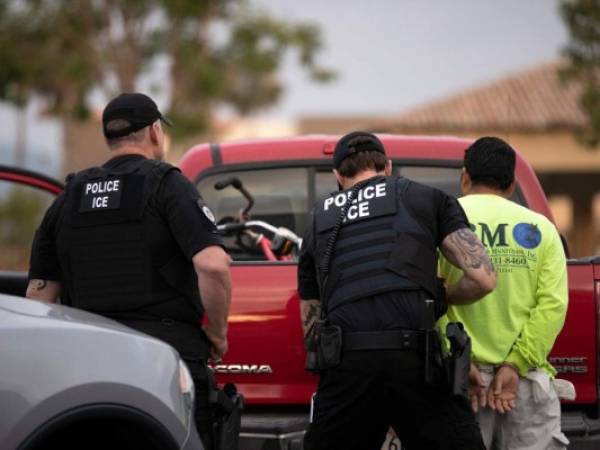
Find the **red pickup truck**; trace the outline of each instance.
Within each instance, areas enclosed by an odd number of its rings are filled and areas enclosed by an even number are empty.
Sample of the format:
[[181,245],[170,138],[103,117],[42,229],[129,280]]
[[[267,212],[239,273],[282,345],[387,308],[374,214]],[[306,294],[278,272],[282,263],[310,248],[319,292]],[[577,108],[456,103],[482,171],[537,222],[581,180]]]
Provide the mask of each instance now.
[[[294,233],[301,236],[307,223],[309,211],[316,200],[338,189],[331,173],[331,156],[337,136],[310,136],[286,139],[251,141],[224,144],[200,145],[188,150],[179,164],[183,172],[197,186],[227,235],[226,244],[233,258],[233,300],[230,321],[230,350],[221,364],[215,366],[221,381],[234,381],[246,396],[248,406],[243,421],[242,440],[244,449],[301,449],[302,437],[308,421],[309,400],[315,388],[316,378],[304,371],[304,354],[300,321],[294,256],[298,246]],[[550,357],[560,376],[574,382],[577,393],[576,401],[563,403],[563,430],[572,442],[571,449],[600,449],[600,416],[598,359],[600,299],[600,257],[569,260],[569,308],[565,326]],[[459,195],[459,178],[463,152],[471,141],[444,137],[409,137],[382,135],[382,139],[397,173],[417,181],[436,186],[454,195]],[[516,170],[518,185],[513,200],[553,219],[545,197],[531,166],[519,155]],[[0,189],[9,182],[33,186],[53,194],[60,192],[62,185],[44,176],[0,166]],[[26,272],[0,271],[0,292],[24,296],[26,284]],[[253,205],[249,211],[243,211],[250,205],[244,194],[252,197]]]
[[[331,170],[331,156],[337,136],[308,136],[285,139],[262,140],[196,146],[187,151],[180,162],[180,169],[198,188],[226,233],[226,244],[233,258],[233,298],[229,329],[230,349],[223,362],[215,367],[222,381],[234,381],[245,395],[248,404],[243,423],[242,438],[247,448],[301,448],[301,439],[307,424],[310,398],[315,389],[316,378],[304,371],[304,354],[299,312],[294,252],[287,244],[296,244],[289,230],[301,236],[307,223],[309,211],[316,200],[337,189]],[[569,307],[565,326],[550,357],[560,376],[573,382],[577,392],[577,400],[563,403],[563,430],[572,442],[571,448],[600,448],[598,347],[599,343],[598,318],[600,311],[600,257],[569,260]],[[381,138],[394,165],[395,173],[423,183],[433,185],[458,197],[462,156],[471,141],[445,137],[418,137],[382,135]],[[519,154],[516,167],[517,187],[513,200],[554,220],[541,186],[529,164]],[[248,203],[243,191],[253,200],[252,209],[240,212]]]

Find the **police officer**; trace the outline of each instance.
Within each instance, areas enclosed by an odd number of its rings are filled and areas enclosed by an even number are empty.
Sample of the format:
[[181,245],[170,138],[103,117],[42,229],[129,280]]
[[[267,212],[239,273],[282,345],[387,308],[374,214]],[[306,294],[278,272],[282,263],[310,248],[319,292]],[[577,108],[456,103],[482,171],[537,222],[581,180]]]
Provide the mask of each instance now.
[[318,333],[320,378],[313,406],[312,422],[305,437],[305,449],[375,449],[381,446],[389,426],[393,427],[406,449],[484,449],[481,437],[467,398],[453,397],[440,382],[427,383],[424,379],[423,325],[427,316],[426,300],[436,298],[435,319],[443,313],[445,306],[436,277],[436,248],[465,273],[461,279],[447,289],[446,302],[467,305],[494,289],[496,273],[481,243],[469,228],[463,211],[455,199],[438,190],[391,174],[391,164],[379,139],[370,133],[354,132],[341,138],[335,148],[333,159],[335,176],[342,190],[317,203],[305,234],[298,269],[302,324],[308,341],[313,341],[315,328],[324,320],[326,324]]
[[[208,356],[219,361],[227,350],[227,319],[230,301],[229,260],[216,229],[213,216],[196,189],[175,167],[163,162],[165,137],[160,122],[168,123],[150,97],[139,93],[124,93],[110,101],[103,112],[103,131],[112,156],[103,166],[90,168],[68,177],[66,189],[49,208],[34,238],[31,256],[27,298],[55,303],[58,298],[65,304],[103,315],[167,342],[177,349],[192,373],[196,389],[196,421],[198,430],[207,448],[211,448],[206,364]],[[200,322],[205,312],[208,320],[203,328]]]

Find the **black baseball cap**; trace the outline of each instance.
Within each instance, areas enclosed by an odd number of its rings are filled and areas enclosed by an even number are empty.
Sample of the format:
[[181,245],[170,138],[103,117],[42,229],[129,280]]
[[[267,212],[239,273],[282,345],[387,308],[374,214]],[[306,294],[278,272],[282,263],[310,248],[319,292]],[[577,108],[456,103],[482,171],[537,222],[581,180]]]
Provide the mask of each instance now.
[[[156,104],[151,98],[144,94],[138,93],[122,93],[107,104],[103,112],[102,119],[104,136],[107,138],[116,138],[126,136],[147,126],[159,119],[167,125],[172,126],[172,123],[162,115]],[[111,120],[126,120],[130,125],[122,129],[116,130],[109,130],[105,127]]]
[[376,151],[385,155],[385,149],[378,137],[371,133],[360,131],[356,131],[345,135],[336,144],[333,157],[334,168],[338,169],[344,159],[353,154],[363,151]]

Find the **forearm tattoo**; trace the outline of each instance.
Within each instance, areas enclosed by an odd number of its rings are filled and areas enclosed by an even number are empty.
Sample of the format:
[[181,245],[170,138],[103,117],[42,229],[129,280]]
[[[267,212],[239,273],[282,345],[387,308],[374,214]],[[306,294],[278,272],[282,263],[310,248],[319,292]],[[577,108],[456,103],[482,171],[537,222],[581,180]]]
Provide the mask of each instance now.
[[30,283],[32,288],[37,291],[40,291],[46,288],[47,284],[47,282],[46,280],[38,279],[32,279]]
[[317,304],[313,303],[308,307],[308,311],[306,312],[306,316],[304,319],[304,328],[308,328],[313,321],[318,317],[321,309]]
[[303,326],[305,331],[309,329],[315,319],[319,316],[320,312],[320,305],[315,302],[308,305],[308,309],[304,311]]
[[457,248],[464,266],[476,269],[483,267],[488,275],[494,273],[495,269],[492,262],[483,245],[474,233],[469,228],[464,228],[458,230],[450,235],[450,240]]

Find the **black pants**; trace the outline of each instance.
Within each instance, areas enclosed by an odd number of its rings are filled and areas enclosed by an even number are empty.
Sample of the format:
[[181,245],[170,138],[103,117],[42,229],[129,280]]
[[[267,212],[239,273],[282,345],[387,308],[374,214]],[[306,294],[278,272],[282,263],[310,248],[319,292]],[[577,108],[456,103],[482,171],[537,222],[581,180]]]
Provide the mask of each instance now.
[[209,405],[208,396],[208,389],[207,368],[206,361],[191,360],[183,358],[190,371],[195,387],[195,405],[194,416],[196,427],[204,445],[205,449],[210,450],[213,448],[212,426],[213,420],[213,408]]
[[313,421],[305,437],[304,446],[306,450],[326,449],[331,450],[375,450],[380,448],[384,441],[388,427],[392,426],[402,442],[403,448],[410,450],[448,449],[465,450],[485,449],[475,417],[467,400],[453,397],[440,388],[425,385],[423,381],[422,359],[417,353],[387,351],[372,351],[346,352],[339,367],[325,372],[321,375],[315,400]]

